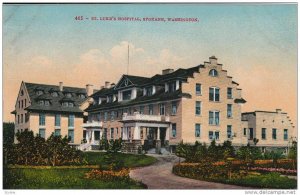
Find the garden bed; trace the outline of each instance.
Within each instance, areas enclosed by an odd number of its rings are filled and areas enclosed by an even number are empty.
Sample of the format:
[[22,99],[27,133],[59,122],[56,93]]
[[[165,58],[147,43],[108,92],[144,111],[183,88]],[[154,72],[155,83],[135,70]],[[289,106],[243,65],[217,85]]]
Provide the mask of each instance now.
[[262,174],[258,172],[250,171],[250,172],[243,170],[237,169],[233,166],[230,170],[224,165],[214,165],[207,163],[208,164],[194,163],[183,163],[173,166],[173,173],[180,176],[185,177],[201,180],[231,184],[245,186],[262,188],[281,189],[293,189],[297,188],[297,180],[286,177],[281,177],[279,173],[272,173]]

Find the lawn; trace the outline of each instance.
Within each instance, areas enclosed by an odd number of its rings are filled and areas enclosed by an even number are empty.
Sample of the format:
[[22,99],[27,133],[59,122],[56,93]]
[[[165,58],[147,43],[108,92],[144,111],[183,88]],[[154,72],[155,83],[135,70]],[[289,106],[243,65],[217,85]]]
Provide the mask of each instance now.
[[[86,173],[93,169],[88,166],[81,166],[71,167],[73,166],[55,167],[45,166],[41,167],[11,166],[10,168],[4,169],[4,189],[143,189],[147,187],[143,184],[131,179],[128,181],[105,181],[94,179],[90,179],[84,178]],[[131,168],[136,167],[149,165],[157,161],[155,158],[144,155],[138,155],[118,153],[116,154],[112,154],[115,160],[122,160],[125,167]],[[96,152],[87,152],[83,154],[89,165],[99,165],[102,167],[108,167],[107,160],[108,157],[106,153]]]
[[[157,160],[153,157],[145,155],[139,155],[120,153],[112,153],[112,159],[113,158],[117,161],[123,161],[124,163],[124,167],[131,168],[145,166],[152,164]],[[103,152],[85,152],[84,155],[86,160],[89,165],[100,165],[103,167],[107,166],[109,164],[106,162],[106,158],[111,158],[111,156],[108,156],[108,154]]]

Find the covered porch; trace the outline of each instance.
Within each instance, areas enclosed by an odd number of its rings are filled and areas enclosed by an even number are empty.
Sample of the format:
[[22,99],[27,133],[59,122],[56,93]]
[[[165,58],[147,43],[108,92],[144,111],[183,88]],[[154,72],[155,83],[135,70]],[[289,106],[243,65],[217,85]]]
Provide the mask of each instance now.
[[[169,145],[169,139],[170,131],[171,127],[170,126],[169,117],[165,116],[155,115],[143,115],[138,113],[134,113],[134,115],[124,115],[122,120],[123,126],[122,137],[124,145],[124,151],[134,152],[136,151],[132,151],[140,147],[143,150],[148,151],[154,148],[156,153],[160,153],[162,147],[168,149]],[[130,148],[125,146],[127,145],[132,147]]]
[[82,126],[83,128],[83,142],[79,147],[80,150],[91,150],[93,146],[99,146],[101,137],[102,137],[103,131],[101,130],[103,125],[102,122],[94,121],[89,122],[89,120],[86,124],[85,122]]

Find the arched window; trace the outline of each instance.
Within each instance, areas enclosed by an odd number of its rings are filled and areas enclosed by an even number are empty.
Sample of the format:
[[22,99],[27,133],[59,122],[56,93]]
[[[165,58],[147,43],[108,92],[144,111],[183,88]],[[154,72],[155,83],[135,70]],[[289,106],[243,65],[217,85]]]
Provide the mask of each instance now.
[[213,69],[212,68],[209,72],[209,75],[214,77],[218,76],[218,74],[217,70]]

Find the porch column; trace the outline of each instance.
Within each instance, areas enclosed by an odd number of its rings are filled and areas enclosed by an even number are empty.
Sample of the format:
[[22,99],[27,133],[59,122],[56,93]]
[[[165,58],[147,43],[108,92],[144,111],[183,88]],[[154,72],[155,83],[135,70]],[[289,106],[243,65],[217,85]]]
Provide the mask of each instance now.
[[169,140],[170,134],[170,129],[171,127],[170,126],[166,128],[166,135],[165,140]]
[[100,141],[102,138],[103,134],[103,130],[101,128],[100,130]]
[[135,140],[139,140],[140,138],[140,127],[139,126],[135,126],[134,129],[133,139]]
[[94,130],[91,130],[92,135],[91,138],[92,136],[92,141],[90,142],[94,143]]
[[88,137],[89,132],[90,131],[86,130],[86,134],[85,138],[88,143],[89,140],[89,135]]
[[160,140],[160,127],[158,127],[157,132],[157,140]]

